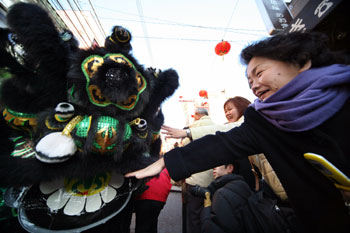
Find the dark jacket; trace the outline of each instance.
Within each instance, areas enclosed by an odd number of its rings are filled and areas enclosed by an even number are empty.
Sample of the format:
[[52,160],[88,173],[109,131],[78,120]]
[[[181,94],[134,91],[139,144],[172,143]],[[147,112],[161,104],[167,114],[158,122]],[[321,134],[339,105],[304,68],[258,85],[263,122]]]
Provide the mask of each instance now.
[[213,181],[208,187],[210,191],[212,199],[212,205],[204,208],[201,214],[202,222],[202,233],[212,233],[214,232],[219,233],[223,232],[238,233],[242,233],[246,232],[245,227],[245,221],[241,218],[248,217],[240,213],[243,206],[247,205],[247,199],[251,196],[252,192],[247,184],[241,176],[234,174],[229,174],[220,177]]
[[175,180],[180,180],[196,172],[220,165],[229,163],[233,160],[248,156],[253,154],[264,153],[280,180],[287,193],[290,202],[296,213],[298,220],[303,224],[304,232],[349,232],[350,226],[350,216],[340,193],[331,182],[304,159],[303,154],[307,152],[311,152],[322,155],[347,175],[350,176],[350,164],[349,160],[350,152],[349,134],[350,130],[350,104],[348,100],[337,113],[321,125],[313,129],[303,132],[294,133],[282,131],[275,127],[263,118],[254,108],[250,107],[245,111],[245,121],[241,126],[224,133],[217,132],[216,135],[209,135],[193,142],[187,146],[175,149],[165,154],[165,163],[171,177]]

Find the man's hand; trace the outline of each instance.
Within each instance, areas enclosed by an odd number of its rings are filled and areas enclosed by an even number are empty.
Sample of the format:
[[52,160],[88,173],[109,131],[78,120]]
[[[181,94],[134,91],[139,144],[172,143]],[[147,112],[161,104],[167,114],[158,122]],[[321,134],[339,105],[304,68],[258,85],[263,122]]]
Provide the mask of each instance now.
[[166,138],[185,138],[187,136],[186,131],[187,130],[182,129],[178,129],[163,125],[162,128],[163,131],[161,133],[166,135],[165,139]]

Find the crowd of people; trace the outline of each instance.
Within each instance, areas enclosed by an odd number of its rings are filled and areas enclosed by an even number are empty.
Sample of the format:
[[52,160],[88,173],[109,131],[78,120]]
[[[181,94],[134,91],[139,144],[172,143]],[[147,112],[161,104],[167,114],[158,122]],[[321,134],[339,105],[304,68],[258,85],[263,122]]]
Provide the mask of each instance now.
[[233,232],[237,233],[264,232],[259,224],[254,219],[249,201],[256,193],[264,191],[264,197],[273,200],[278,211],[289,210],[286,220],[289,233],[343,233],[350,232],[350,161],[350,145],[346,136],[350,129],[350,75],[349,54],[339,51],[333,51],[327,46],[328,38],[324,34],[316,32],[294,32],[287,34],[279,34],[250,44],[241,51],[240,57],[242,62],[246,67],[246,76],[249,87],[257,99],[252,103],[244,97],[238,96],[227,99],[223,106],[227,123],[220,125],[213,123],[206,108],[195,108],[194,123],[180,130],[166,125],[162,125],[162,134],[167,138],[181,139],[181,145],[165,153],[157,161],[143,169],[125,174],[126,177],[134,177],[145,180],[142,192],[134,195],[128,204],[114,220],[119,227],[103,224],[86,232],[107,231],[130,232],[131,216],[135,213],[135,233],[158,233],[158,218],[165,205],[172,186],[171,181],[182,181],[183,207],[183,233],[208,233]]
[[[182,130],[163,125],[164,133],[171,137],[187,137],[193,140],[186,146],[174,148],[157,161],[146,168],[126,174],[127,177],[143,178],[156,175],[166,167],[171,177],[175,181],[182,180],[196,173],[220,166],[248,159],[259,172],[261,177],[273,191],[280,203],[291,208],[296,218],[293,228],[295,232],[350,232],[349,189],[343,182],[340,186],[337,178],[341,176],[347,181],[350,174],[350,148],[346,135],[350,128],[350,68],[347,54],[330,50],[327,45],[328,38],[323,34],[315,32],[295,32],[288,34],[279,34],[254,43],[243,49],[240,56],[242,63],[246,65],[246,75],[250,88],[257,99],[243,110],[245,118],[226,129],[220,128],[212,129],[208,126],[198,128],[207,133],[196,134],[197,127]],[[204,217],[201,232],[219,232],[217,227],[226,232],[249,232],[246,225],[235,225],[237,219],[227,218],[227,214],[220,219],[222,212],[214,208],[214,200],[218,190],[204,195],[204,205],[208,205],[208,195],[211,202],[210,214]],[[224,107],[228,121],[237,121],[242,116],[236,113],[239,108],[233,104],[237,108],[229,113],[229,106]],[[238,212],[241,205],[225,205],[227,213]],[[320,159],[317,166],[310,162],[305,155],[311,153]],[[341,175],[334,175],[331,179],[324,174],[334,171],[327,168],[335,166]],[[229,201],[239,201],[232,195],[228,195]],[[249,183],[242,172],[241,177]],[[256,192],[251,186],[249,191]],[[217,182],[221,178],[216,178],[213,182]],[[200,193],[197,188],[193,193]]]

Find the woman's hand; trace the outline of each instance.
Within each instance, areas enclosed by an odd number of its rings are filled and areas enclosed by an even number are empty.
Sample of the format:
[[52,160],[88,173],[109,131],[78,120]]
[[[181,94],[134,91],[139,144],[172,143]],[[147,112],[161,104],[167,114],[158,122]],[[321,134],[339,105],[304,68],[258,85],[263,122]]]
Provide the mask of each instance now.
[[129,173],[125,174],[125,177],[136,177],[137,179],[141,179],[147,177],[154,176],[158,174],[162,171],[165,166],[164,158],[160,158],[160,159],[143,169]]
[[165,138],[185,138],[187,135],[186,130],[182,129],[178,129],[163,125],[162,128],[163,131],[160,133],[167,135]]

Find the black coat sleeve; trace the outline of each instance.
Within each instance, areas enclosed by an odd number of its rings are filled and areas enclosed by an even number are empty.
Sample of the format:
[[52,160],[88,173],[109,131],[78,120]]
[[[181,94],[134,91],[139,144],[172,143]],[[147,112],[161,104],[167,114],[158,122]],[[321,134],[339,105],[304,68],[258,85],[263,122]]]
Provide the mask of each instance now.
[[176,181],[189,177],[191,174],[206,170],[211,168],[232,162],[234,160],[238,160],[246,157],[250,155],[256,154],[261,152],[256,139],[256,134],[246,117],[246,121],[239,127],[234,128],[227,132],[216,132],[216,135],[208,135],[192,142],[184,147],[174,149],[164,155],[165,163],[171,177]]

